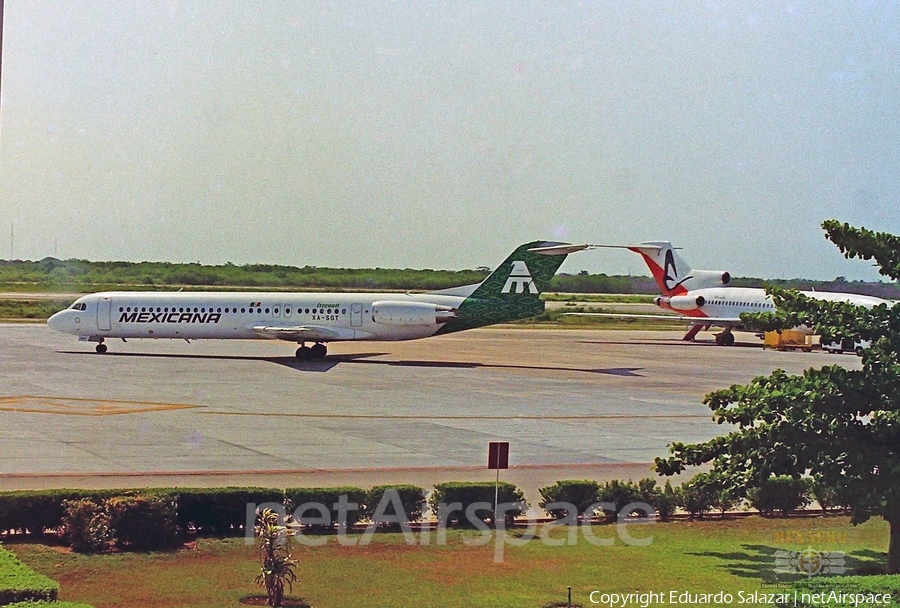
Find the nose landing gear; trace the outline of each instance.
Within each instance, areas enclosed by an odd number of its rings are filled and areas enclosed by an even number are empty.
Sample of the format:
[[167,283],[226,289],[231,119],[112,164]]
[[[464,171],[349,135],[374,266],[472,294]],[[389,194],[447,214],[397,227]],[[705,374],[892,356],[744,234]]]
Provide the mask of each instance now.
[[106,344],[102,340],[96,345],[95,349],[98,354],[104,354],[106,353],[108,349]]

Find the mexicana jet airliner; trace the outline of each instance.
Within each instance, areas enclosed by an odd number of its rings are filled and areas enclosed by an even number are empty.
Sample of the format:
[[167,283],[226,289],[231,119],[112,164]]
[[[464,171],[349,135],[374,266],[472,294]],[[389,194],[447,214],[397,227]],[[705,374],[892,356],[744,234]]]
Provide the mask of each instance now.
[[536,241],[518,247],[502,264],[481,283],[428,293],[289,293],[267,292],[103,292],[83,296],[68,308],[53,315],[47,322],[52,329],[78,336],[81,341],[96,342],[96,353],[107,353],[107,340],[112,338],[227,339],[278,339],[300,344],[295,356],[301,360],[325,357],[328,342],[359,340],[375,341],[416,339],[532,317],[544,311],[544,302],[539,298],[568,254],[588,246]]

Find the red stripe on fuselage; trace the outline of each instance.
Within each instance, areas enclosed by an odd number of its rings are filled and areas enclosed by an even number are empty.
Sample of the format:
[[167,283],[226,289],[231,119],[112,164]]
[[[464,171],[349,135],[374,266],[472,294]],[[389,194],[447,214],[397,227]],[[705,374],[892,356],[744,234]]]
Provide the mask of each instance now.
[[659,302],[657,305],[661,308],[668,310],[682,316],[694,318],[704,318],[709,317],[702,310],[698,309],[686,310],[676,309],[666,302]]

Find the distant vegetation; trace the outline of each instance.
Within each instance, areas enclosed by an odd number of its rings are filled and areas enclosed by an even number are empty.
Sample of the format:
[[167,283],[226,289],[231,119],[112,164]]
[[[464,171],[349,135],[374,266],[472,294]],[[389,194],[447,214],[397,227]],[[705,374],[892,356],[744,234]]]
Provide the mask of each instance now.
[[[330,268],[310,266],[298,267],[263,264],[236,265],[229,263],[223,265],[179,264],[160,262],[97,262],[46,258],[40,261],[0,261],[0,290],[28,292],[68,292],[87,293],[106,289],[129,290],[149,289],[158,290],[185,288],[191,290],[215,289],[330,290],[360,291],[377,290],[436,290],[481,282],[490,272],[485,268],[458,271],[372,268],[364,269]],[[658,288],[650,277],[582,273],[555,276],[550,286],[553,292],[584,293],[655,294]],[[900,287],[894,284],[851,281],[839,277],[832,281],[813,281],[798,279],[769,281],[779,287],[860,293],[895,299],[900,298]],[[735,278],[731,285],[738,286],[761,287],[764,280],[753,278]]]
[[71,304],[71,300],[46,300],[4,299],[0,298],[0,319],[6,320],[34,321],[47,319],[53,314],[67,307]]
[[343,269],[255,264],[238,266],[228,263],[223,265],[179,264],[156,262],[92,262],[81,260],[61,260],[46,258],[38,262],[20,261],[0,261],[0,288],[6,291],[59,291],[90,292],[108,288],[126,290],[216,287],[221,288],[238,287],[242,288],[368,290],[376,289],[419,290],[433,290],[480,282],[487,275],[487,271],[471,270],[462,271],[395,269]]

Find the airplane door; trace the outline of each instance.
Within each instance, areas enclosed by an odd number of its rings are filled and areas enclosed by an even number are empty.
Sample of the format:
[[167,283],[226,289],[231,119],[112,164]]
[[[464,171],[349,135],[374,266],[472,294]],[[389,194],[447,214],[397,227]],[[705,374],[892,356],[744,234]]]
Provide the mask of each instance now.
[[111,330],[110,318],[111,316],[111,299],[107,297],[103,297],[98,300],[97,311],[97,326],[99,331],[107,331]]
[[354,303],[356,304],[351,304],[351,326],[356,327],[362,327],[362,304]]
[[289,319],[292,315],[292,311],[291,306],[290,304],[286,304],[281,307],[284,309],[284,317]]

